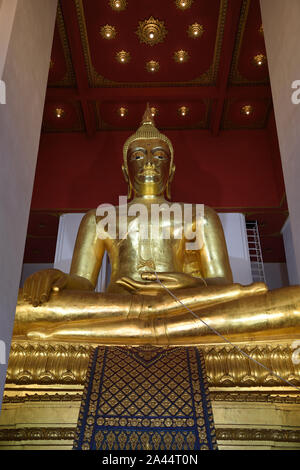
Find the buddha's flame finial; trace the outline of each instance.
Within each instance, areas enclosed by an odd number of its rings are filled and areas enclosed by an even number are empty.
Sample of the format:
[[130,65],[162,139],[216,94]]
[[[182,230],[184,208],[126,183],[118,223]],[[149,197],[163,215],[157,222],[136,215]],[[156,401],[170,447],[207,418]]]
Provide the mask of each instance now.
[[149,102],[148,101],[142,120],[141,125],[145,124],[149,124],[154,126],[155,128],[155,123],[153,117],[153,115],[150,108]]

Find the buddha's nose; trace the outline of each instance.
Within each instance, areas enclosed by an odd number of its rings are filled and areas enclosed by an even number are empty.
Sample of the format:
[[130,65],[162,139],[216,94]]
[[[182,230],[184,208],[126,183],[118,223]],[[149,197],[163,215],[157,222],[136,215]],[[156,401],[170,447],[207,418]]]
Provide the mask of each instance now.
[[152,162],[150,161],[152,160],[148,160],[144,166],[144,169],[153,169],[155,168],[155,164]]

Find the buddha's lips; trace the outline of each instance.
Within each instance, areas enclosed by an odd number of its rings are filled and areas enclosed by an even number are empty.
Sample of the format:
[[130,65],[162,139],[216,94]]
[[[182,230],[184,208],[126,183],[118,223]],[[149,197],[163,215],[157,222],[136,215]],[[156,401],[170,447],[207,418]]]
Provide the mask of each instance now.
[[159,175],[159,172],[157,170],[150,168],[152,169],[146,169],[141,171],[138,175],[141,176],[155,176]]

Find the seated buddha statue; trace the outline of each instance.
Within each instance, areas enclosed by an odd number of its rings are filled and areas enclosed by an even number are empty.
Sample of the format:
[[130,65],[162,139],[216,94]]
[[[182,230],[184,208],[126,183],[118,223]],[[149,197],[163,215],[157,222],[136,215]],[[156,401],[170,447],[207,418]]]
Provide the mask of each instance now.
[[[125,217],[128,228],[127,232],[120,235],[120,217],[116,217],[116,237],[107,230],[104,235],[103,215],[96,210],[89,211],[82,220],[78,233],[69,275],[53,268],[39,271],[28,278],[20,291],[15,317],[14,338],[51,341],[90,342],[100,344],[157,344],[162,345],[197,344],[222,341],[222,336],[231,341],[241,341],[300,333],[300,287],[290,287],[269,291],[264,283],[254,283],[246,287],[233,282],[223,230],[218,216],[213,209],[204,206],[201,230],[201,243],[191,249],[187,249],[189,240],[185,234],[176,237],[177,223],[174,217],[168,220],[160,218],[158,224],[163,229],[169,229],[170,236],[143,236],[142,231],[153,228],[150,221],[144,223],[144,227],[139,226],[133,210],[137,205],[149,212],[156,204],[170,209],[170,185],[175,172],[173,149],[170,140],[156,129],[148,106],[141,125],[135,134],[128,138],[123,147],[123,172],[129,188],[127,213]],[[105,293],[94,292],[105,251],[109,257],[112,271],[109,285]],[[197,234],[196,205],[192,205],[192,214],[189,224],[190,233]],[[118,216],[123,207],[117,206],[114,210]],[[184,203],[177,203],[183,209]]]

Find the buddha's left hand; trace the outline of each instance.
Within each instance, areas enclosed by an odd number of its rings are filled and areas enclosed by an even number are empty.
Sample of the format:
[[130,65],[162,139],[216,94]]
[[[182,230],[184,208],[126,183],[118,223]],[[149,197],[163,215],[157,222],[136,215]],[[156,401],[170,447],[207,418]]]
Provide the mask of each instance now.
[[128,277],[124,277],[117,281],[117,283],[133,293],[146,294],[163,291],[165,287],[172,290],[176,289],[192,287],[201,286],[203,287],[203,283],[200,279],[184,273],[169,273],[171,272],[158,273],[156,274],[152,272],[145,272],[141,274],[142,281],[137,281],[133,279]]

